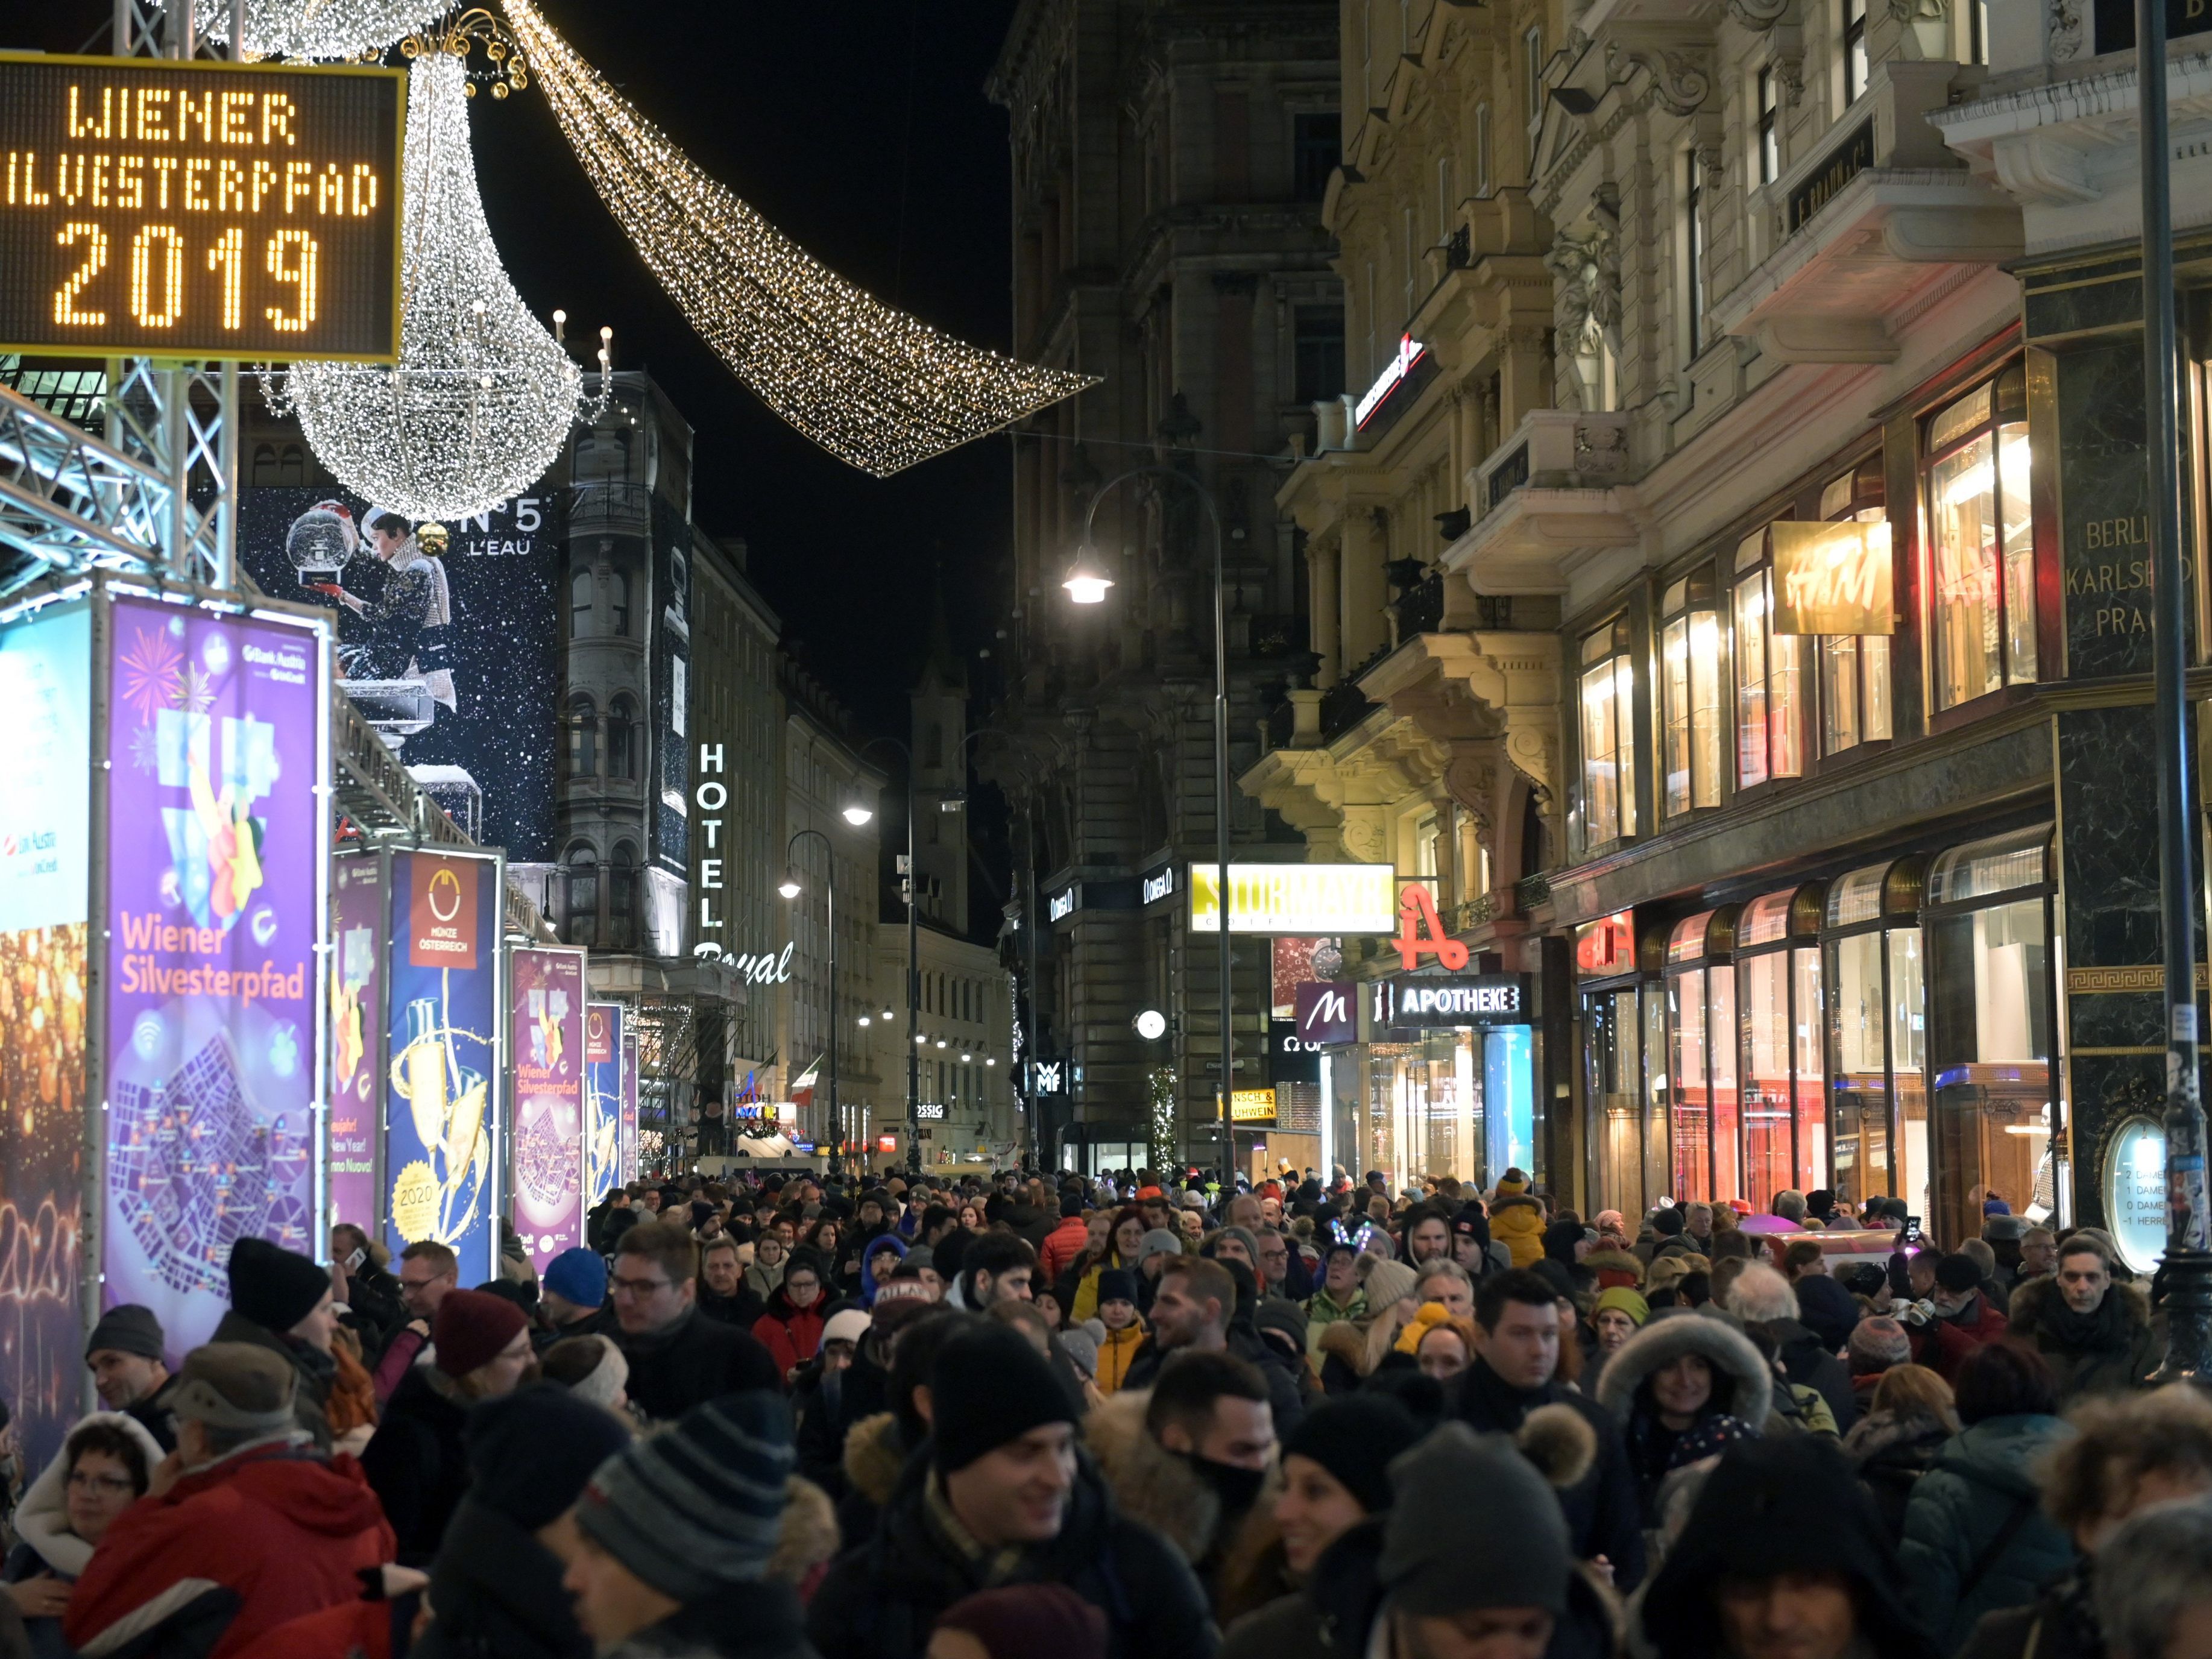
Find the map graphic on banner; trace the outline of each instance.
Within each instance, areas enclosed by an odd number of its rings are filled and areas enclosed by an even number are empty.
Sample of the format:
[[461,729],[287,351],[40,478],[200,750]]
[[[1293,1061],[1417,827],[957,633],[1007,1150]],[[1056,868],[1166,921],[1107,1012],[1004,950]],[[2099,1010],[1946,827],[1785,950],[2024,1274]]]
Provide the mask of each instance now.
[[497,1273],[498,1184],[501,1172],[498,1024],[495,1001],[498,978],[499,863],[494,858],[410,851],[392,855],[386,1006],[387,1046],[383,1170],[386,1244],[396,1256],[410,1243],[428,1239],[445,1243],[459,1256],[462,1283],[478,1284]]
[[0,633],[0,773],[9,787],[0,793],[0,1395],[10,1407],[27,1468],[44,1467],[81,1413],[83,1335],[79,1304],[84,1215],[85,1058],[91,629],[89,605],[51,609]]
[[611,1193],[621,1176],[619,1164],[624,1011],[620,1004],[592,1002],[587,1005],[585,1045],[586,1103],[586,1207],[595,1207]]
[[319,993],[313,957],[320,939],[322,674],[318,636],[304,628],[122,598],[113,602],[107,812],[107,1122],[104,1304],[144,1304],[161,1319],[173,1358],[207,1340],[228,1304],[227,1261],[236,1239],[257,1236],[306,1255],[322,1253],[314,1182]]
[[535,1267],[540,1273],[556,1255],[584,1242],[586,1017],[584,960],[582,951],[522,948],[512,951],[514,1104],[514,1220]]
[[261,485],[241,491],[239,559],[268,593],[331,608],[337,616],[338,683],[422,785],[480,845],[501,847],[514,861],[551,860],[562,640],[555,592],[565,537],[559,492],[516,497],[482,514],[444,523],[408,521],[338,489]]
[[381,1096],[378,1079],[383,1049],[383,945],[386,904],[380,860],[374,854],[346,855],[334,860],[331,905],[332,948],[330,967],[331,1073],[329,1139],[329,1186],[331,1221],[351,1223],[374,1237],[378,1211],[375,1152]]

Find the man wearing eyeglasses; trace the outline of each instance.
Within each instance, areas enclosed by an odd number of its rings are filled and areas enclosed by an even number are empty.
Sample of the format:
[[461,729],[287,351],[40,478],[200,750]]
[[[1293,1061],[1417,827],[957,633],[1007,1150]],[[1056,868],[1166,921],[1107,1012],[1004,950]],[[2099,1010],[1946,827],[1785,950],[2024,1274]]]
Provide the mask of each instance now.
[[619,1332],[617,1340],[629,1364],[627,1391],[631,1407],[653,1421],[672,1422],[693,1407],[738,1389],[763,1389],[783,1392],[784,1381],[767,1348],[748,1332],[702,1315],[698,1304],[699,1249],[687,1229],[676,1222],[657,1221],[636,1224],[623,1235],[609,1285]]
[[407,1322],[393,1334],[376,1366],[372,1380],[379,1406],[387,1402],[429,1342],[432,1321],[447,1295],[458,1287],[459,1258],[449,1247],[428,1239],[410,1243],[401,1254],[398,1279],[401,1297],[408,1315]]

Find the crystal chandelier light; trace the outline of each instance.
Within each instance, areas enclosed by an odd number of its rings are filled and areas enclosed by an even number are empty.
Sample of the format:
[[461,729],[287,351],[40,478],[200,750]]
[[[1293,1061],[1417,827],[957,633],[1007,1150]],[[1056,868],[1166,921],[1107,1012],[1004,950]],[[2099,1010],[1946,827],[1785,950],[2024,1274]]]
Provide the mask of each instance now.
[[[562,347],[525,308],[499,262],[484,216],[468,142],[465,64],[449,51],[428,50],[410,70],[405,158],[400,361],[396,367],[325,362],[296,362],[273,386],[269,398],[277,413],[295,412],[313,452],[345,485],[364,499],[415,520],[448,520],[480,513],[532,486],[555,460],[580,410],[580,374]],[[611,383],[605,330],[599,356],[602,400]]]
[[[306,59],[353,58],[380,52],[447,12],[446,0],[243,0],[244,58]],[[232,0],[197,0],[193,25],[199,36],[228,43],[232,21]]]
[[829,452],[867,471],[884,477],[1000,428],[1094,384],[1096,378],[1023,362],[957,340],[885,304],[830,271],[696,166],[570,49],[527,0],[503,0],[505,13],[559,122],[599,194],[695,329],[776,414]]

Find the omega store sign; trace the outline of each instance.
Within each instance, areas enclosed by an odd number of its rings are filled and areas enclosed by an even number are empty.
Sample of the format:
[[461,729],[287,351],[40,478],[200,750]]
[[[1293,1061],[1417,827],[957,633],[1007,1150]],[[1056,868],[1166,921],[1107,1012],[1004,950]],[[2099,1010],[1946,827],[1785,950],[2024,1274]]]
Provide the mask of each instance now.
[[1518,973],[1437,975],[1398,975],[1376,981],[1369,988],[1370,1024],[1375,1033],[1531,1024],[1529,976]]

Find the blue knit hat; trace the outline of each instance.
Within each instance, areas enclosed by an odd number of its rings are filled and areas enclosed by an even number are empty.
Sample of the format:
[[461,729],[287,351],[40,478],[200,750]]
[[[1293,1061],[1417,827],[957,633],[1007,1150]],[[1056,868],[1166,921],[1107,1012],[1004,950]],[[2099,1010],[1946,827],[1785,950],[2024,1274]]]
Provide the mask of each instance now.
[[608,1278],[605,1260],[598,1253],[580,1246],[563,1250],[549,1263],[541,1278],[542,1289],[585,1310],[599,1309],[606,1302]]
[[678,1424],[613,1455],[593,1474],[577,1504],[575,1519],[580,1530],[649,1586],[682,1602],[698,1601],[729,1585],[764,1579],[776,1542],[795,1458],[788,1410],[778,1394],[759,1390],[729,1395],[693,1408]]

